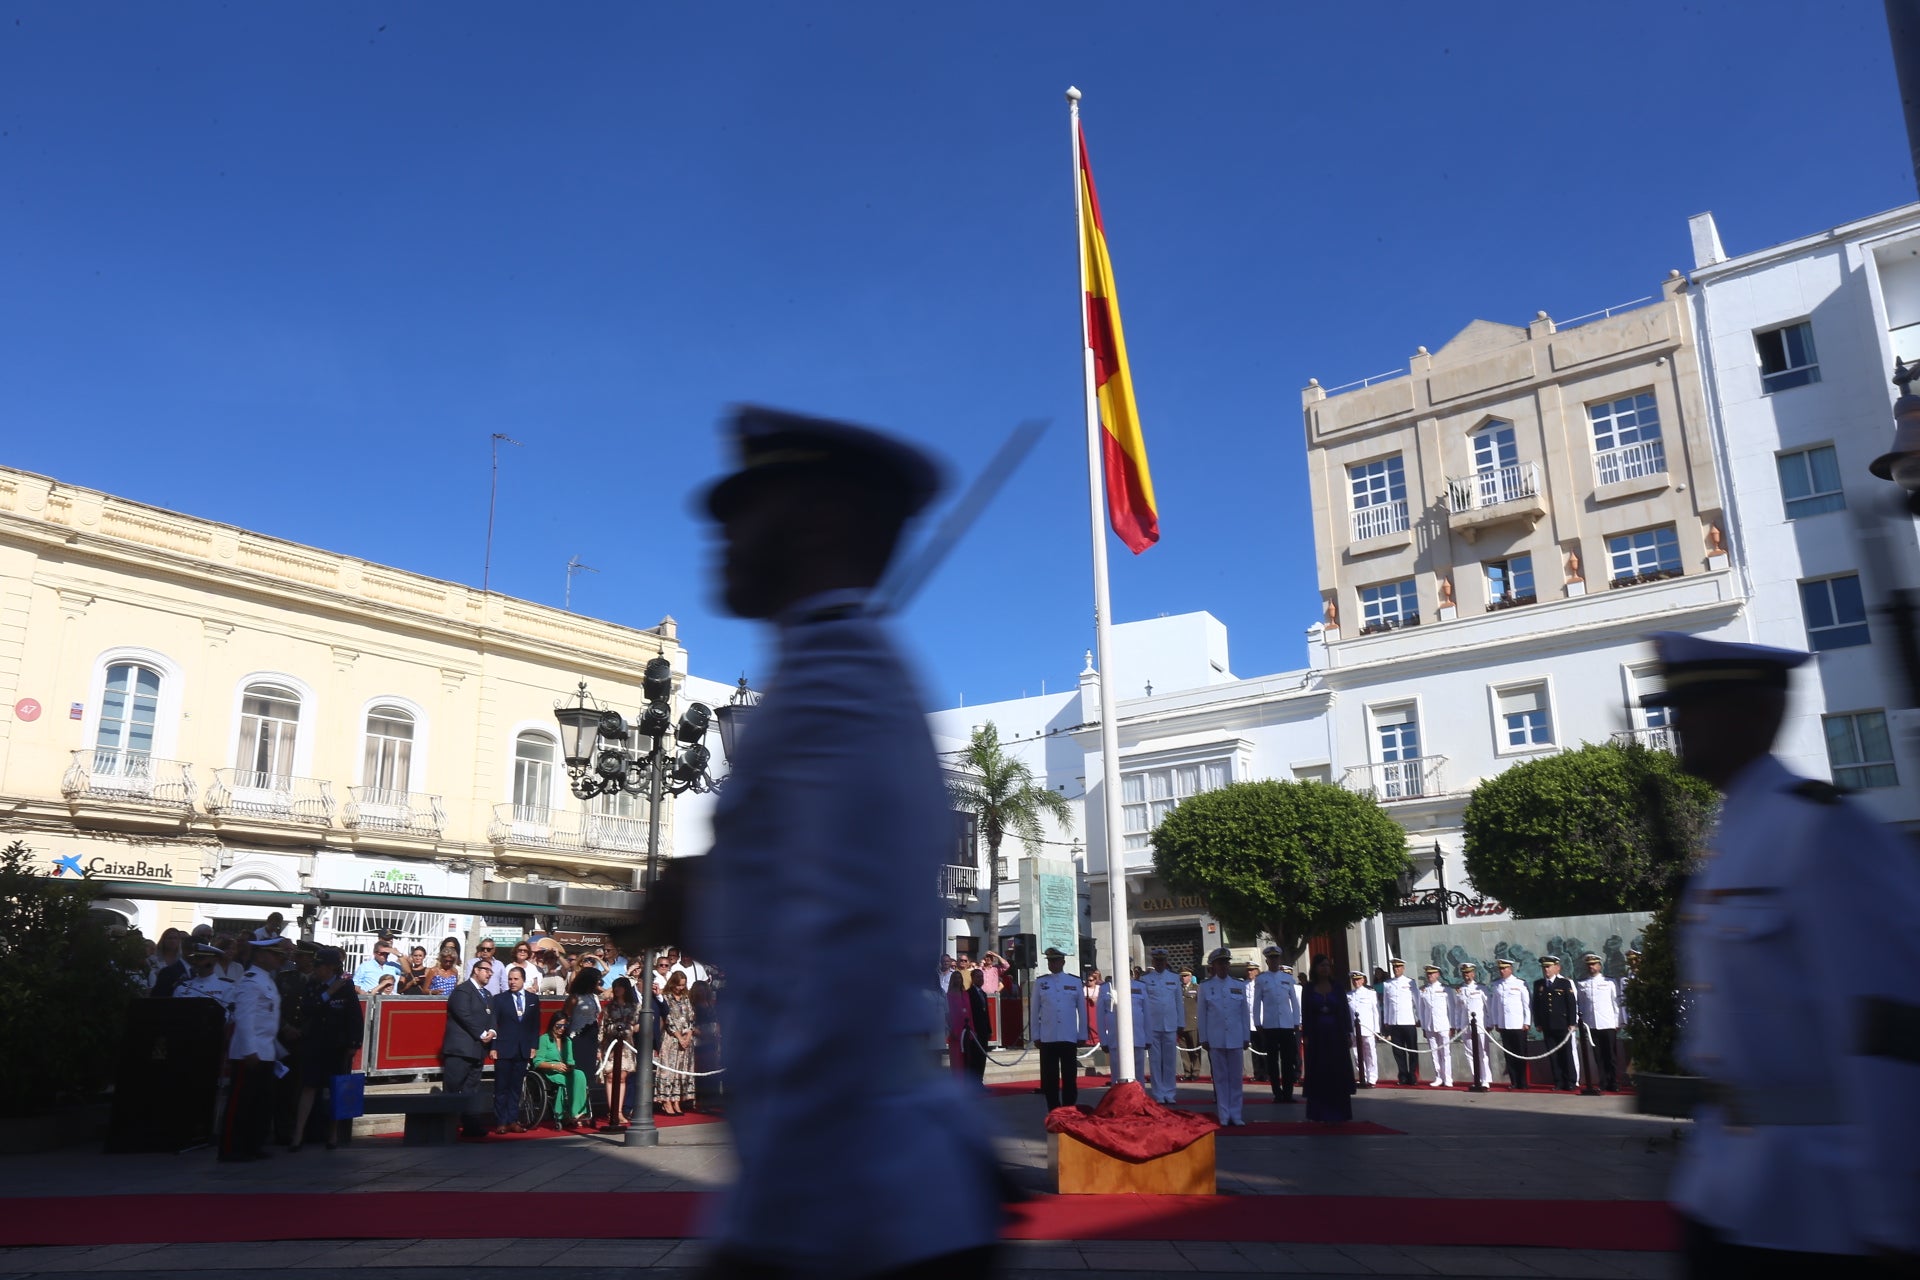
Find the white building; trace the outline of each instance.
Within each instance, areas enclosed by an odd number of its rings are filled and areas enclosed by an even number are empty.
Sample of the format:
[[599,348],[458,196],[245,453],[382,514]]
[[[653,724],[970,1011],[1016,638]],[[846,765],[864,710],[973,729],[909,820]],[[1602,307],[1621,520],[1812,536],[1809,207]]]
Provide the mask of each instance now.
[[1896,358],[1920,360],[1920,208],[1918,203],[1734,258],[1727,255],[1711,212],[1691,219],[1695,258],[1693,308],[1709,379],[1709,410],[1717,439],[1743,594],[1749,597],[1748,630],[1756,642],[1813,651],[1779,748],[1792,769],[1855,789],[1887,819],[1920,830],[1919,762],[1914,735],[1897,733],[1902,692],[1890,629],[1874,608],[1892,587],[1920,585],[1920,550],[1912,517],[1886,513],[1896,487],[1869,474],[1868,462],[1889,447],[1895,391],[1888,380]]

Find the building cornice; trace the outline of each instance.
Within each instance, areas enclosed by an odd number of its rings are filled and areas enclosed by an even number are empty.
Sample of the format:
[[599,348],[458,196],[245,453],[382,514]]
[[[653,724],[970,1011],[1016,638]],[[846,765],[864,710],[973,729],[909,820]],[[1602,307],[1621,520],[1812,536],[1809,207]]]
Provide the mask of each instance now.
[[1689,276],[1698,283],[1707,284],[1814,251],[1896,232],[1905,223],[1920,229],[1920,203],[1910,203],[1856,221],[1708,265],[1695,267]]
[[[35,579],[67,594],[102,592],[99,581],[50,570],[63,561],[109,564],[148,578],[158,571],[190,583],[297,608],[367,621],[485,653],[518,654],[624,676],[658,653],[684,668],[684,649],[661,631],[636,629],[167,511],[23,472],[0,468],[0,537],[36,550],[45,568]],[[180,603],[149,597],[140,604],[178,609]],[[225,610],[213,620],[239,621],[243,614]]]

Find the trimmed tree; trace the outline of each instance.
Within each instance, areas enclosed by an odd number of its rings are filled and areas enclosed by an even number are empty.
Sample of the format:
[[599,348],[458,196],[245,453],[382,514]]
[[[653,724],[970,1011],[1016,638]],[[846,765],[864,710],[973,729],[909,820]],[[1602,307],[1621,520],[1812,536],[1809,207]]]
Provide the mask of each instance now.
[[1369,796],[1323,782],[1266,780],[1233,784],[1183,800],[1152,833],[1155,873],[1176,891],[1205,894],[1212,914],[1234,933],[1270,935],[1289,957],[1299,954],[1311,937],[1336,932],[1375,913],[1409,865],[1405,831]]
[[1703,843],[1718,801],[1711,785],[1683,773],[1674,754],[1633,745],[1591,744],[1575,750],[1522,763],[1481,782],[1472,793],[1463,816],[1466,867],[1475,887],[1521,916],[1574,915],[1661,909]]
[[975,729],[957,764],[965,776],[949,781],[949,796],[956,809],[974,815],[988,846],[988,891],[987,950],[997,952],[1000,946],[999,893],[1001,847],[1006,834],[1013,833],[1030,853],[1043,840],[1042,814],[1055,818],[1066,833],[1072,830],[1073,810],[1066,798],[1036,781],[1030,766],[1004,752],[995,725],[990,722]]
[[17,840],[0,852],[0,1041],[10,1048],[0,1055],[0,1116],[42,1115],[65,1103],[98,1097],[111,1083],[128,1004],[139,992],[137,977],[145,964],[144,945],[135,934],[115,935],[90,909],[98,890],[85,880],[55,880],[34,869],[29,847]]

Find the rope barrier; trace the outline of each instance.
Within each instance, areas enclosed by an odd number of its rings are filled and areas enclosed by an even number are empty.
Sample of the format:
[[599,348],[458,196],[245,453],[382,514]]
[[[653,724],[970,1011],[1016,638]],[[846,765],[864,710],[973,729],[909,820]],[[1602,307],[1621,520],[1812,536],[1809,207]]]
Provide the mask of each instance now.
[[725,1067],[706,1072],[683,1071],[667,1066],[655,1058],[653,1069],[684,1077],[701,1078],[715,1076],[724,1073]]
[[1551,1057],[1572,1040],[1575,1030],[1570,1027],[1566,1035],[1560,1043],[1543,1054],[1531,1056],[1512,1053],[1505,1048],[1498,1037],[1490,1037],[1489,1041],[1492,1047],[1497,1049],[1508,1057],[1523,1061],[1540,1061]]
[[1021,1051],[1020,1055],[1009,1062],[994,1057],[984,1044],[980,1042],[970,1027],[966,1032],[967,1036],[989,1061],[999,1066],[1009,1067],[1018,1065],[1033,1053],[1031,1047]]

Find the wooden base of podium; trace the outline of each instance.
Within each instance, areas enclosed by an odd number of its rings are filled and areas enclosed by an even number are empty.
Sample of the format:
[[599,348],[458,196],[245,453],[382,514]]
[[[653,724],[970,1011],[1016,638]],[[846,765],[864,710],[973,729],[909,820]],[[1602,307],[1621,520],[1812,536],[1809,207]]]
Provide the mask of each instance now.
[[1068,1134],[1049,1134],[1049,1163],[1059,1194],[1147,1194],[1216,1195],[1215,1158],[1215,1134],[1209,1133],[1182,1150],[1141,1162],[1124,1160],[1105,1153]]

